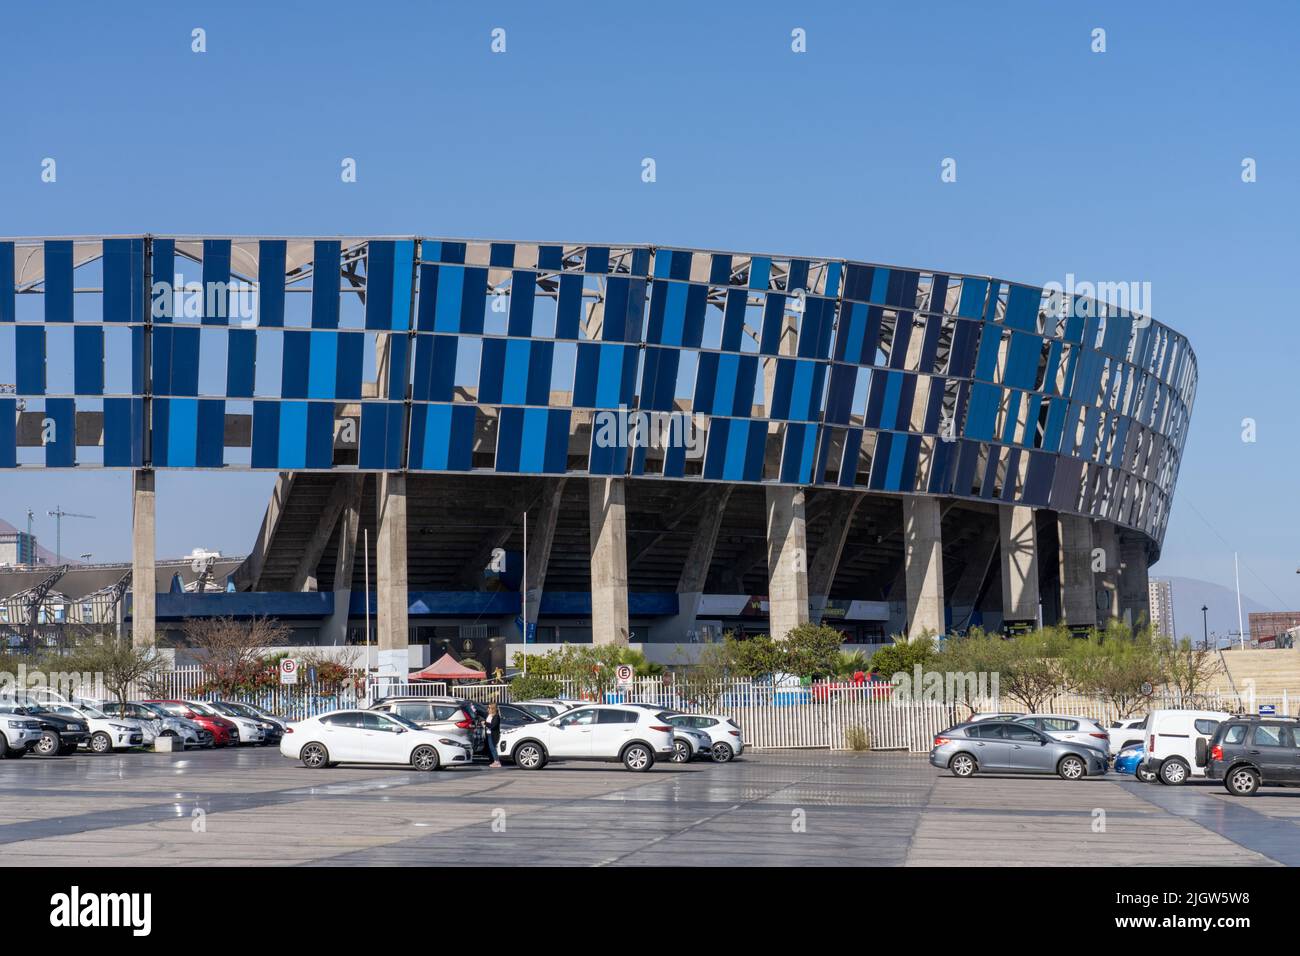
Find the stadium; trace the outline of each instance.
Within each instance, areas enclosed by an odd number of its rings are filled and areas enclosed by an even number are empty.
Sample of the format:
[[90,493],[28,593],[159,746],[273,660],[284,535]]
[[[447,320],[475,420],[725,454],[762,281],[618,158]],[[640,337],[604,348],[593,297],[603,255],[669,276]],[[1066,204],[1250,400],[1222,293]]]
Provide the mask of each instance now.
[[[1197,384],[1196,359],[1184,337],[1148,317],[1105,302],[995,278],[830,259],[657,247],[385,237],[288,239],[138,236],[0,240],[0,470],[123,468],[134,472],[132,564],[119,568],[21,563],[0,570],[1,626],[18,635],[91,604],[97,621],[130,631],[136,643],[173,642],[188,617],[272,615],[292,626],[297,645],[376,644],[381,669],[425,664],[443,648],[504,668],[518,650],[564,643],[628,643],[663,663],[684,662],[725,632],[783,634],[809,619],[835,625],[848,645],[880,644],[896,634],[1063,623],[1075,628],[1147,615],[1147,568],[1158,560]],[[259,470],[278,473],[261,525],[238,560],[161,562],[155,554],[155,472],[165,469]]]

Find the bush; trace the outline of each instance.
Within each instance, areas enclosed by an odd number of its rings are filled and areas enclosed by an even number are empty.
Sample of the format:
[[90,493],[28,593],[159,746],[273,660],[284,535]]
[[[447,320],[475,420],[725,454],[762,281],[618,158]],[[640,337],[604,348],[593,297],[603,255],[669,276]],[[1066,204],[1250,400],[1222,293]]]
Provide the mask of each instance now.
[[543,675],[532,673],[516,676],[510,683],[511,699],[518,701],[542,698],[555,698],[561,696],[561,684],[557,679]]
[[887,680],[901,671],[910,675],[917,664],[925,667],[936,654],[934,638],[928,634],[923,634],[910,641],[898,642],[880,649],[872,655],[870,663],[871,670]]
[[856,752],[864,752],[870,750],[870,739],[868,729],[859,725],[853,725],[845,729],[845,741],[849,750]]

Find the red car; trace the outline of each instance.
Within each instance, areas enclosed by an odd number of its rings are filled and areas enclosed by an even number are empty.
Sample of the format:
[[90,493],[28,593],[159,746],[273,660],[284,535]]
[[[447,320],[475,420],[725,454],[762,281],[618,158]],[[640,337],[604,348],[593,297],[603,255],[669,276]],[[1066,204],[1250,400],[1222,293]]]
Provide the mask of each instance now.
[[214,748],[239,744],[237,725],[232,721],[193,709],[185,702],[181,700],[152,699],[144,702],[160,706],[173,716],[193,721],[212,733]]

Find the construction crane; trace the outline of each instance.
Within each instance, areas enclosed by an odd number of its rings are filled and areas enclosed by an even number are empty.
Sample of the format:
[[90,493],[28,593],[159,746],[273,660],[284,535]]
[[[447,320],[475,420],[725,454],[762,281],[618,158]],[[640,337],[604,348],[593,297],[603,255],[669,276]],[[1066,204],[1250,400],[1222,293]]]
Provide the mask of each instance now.
[[56,518],[56,562],[62,560],[61,545],[61,522],[64,517],[71,517],[92,519],[96,516],[63,511],[60,505],[56,505],[56,509],[48,512],[48,515]]

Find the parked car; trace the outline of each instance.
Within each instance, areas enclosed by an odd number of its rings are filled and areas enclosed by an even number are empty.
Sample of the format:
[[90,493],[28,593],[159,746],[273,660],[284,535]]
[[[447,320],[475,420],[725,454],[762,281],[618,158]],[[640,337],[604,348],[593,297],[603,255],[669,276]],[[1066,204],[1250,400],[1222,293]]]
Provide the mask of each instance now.
[[125,718],[112,718],[107,714],[88,705],[59,704],[48,707],[53,713],[66,718],[84,720],[89,730],[89,737],[85,742],[90,751],[98,754],[144,746],[148,742],[152,742],[154,735],[153,731],[144,727],[140,722]]
[[1098,722],[1088,718],[1054,714],[1033,714],[1017,718],[1017,722],[1031,726],[1058,740],[1082,744],[1100,749],[1109,758],[1110,735]]
[[237,732],[236,743],[241,744],[262,744],[265,737],[265,731],[261,721],[239,716],[213,702],[196,700],[185,700],[186,704],[198,711],[222,718],[234,724]]
[[570,710],[552,719],[503,730],[498,747],[500,758],[527,770],[539,770],[551,761],[578,760],[621,761],[627,770],[648,771],[658,759],[670,759],[674,752],[674,728],[668,721],[669,713],[615,705],[589,705]]
[[284,732],[285,725],[269,718],[245,704],[222,700],[210,702],[222,715],[232,719],[241,718],[252,721],[258,725],[262,733],[261,744],[266,745],[278,743]]
[[0,701],[0,711],[35,720],[40,730],[39,738],[29,750],[43,756],[66,756],[72,754],[89,736],[89,727],[85,719],[79,716],[71,717],[58,714],[46,708],[44,704],[25,698]]
[[566,699],[537,699],[515,702],[515,705],[532,713],[540,719],[548,720],[585,703],[580,701],[567,700]]
[[280,716],[272,713],[265,708],[256,704],[248,703],[241,703],[240,706],[254,712],[257,716],[278,724],[283,732],[289,725],[293,719]]
[[396,713],[367,710],[340,710],[304,720],[291,725],[280,742],[282,756],[301,761],[308,769],[319,769],[345,763],[409,765],[419,771],[432,771],[455,764],[468,765],[472,760],[472,750],[468,738],[426,730]]
[[418,725],[423,729],[445,734],[461,734],[469,738],[474,753],[487,753],[486,736],[481,723],[477,720],[472,706],[469,702],[449,697],[392,697],[384,699],[368,708],[373,711],[398,715]]
[[161,706],[168,714],[195,722],[212,734],[214,747],[224,747],[238,744],[238,728],[233,721],[193,708],[188,702],[174,699],[156,699],[143,701],[145,704]]
[[735,721],[727,717],[719,715],[685,714],[675,714],[668,719],[674,727],[686,727],[696,729],[708,735],[710,739],[712,756],[715,762],[725,763],[742,754],[744,750],[744,743],[742,731]]
[[935,737],[930,759],[932,766],[949,770],[956,777],[969,777],[976,773],[1054,773],[1068,780],[1078,780],[1085,776],[1106,774],[1108,761],[1106,755],[1096,748],[1084,744],[1057,740],[1030,726],[1018,722],[990,720],[961,724],[944,731]]
[[1144,754],[1144,747],[1139,742],[1121,750],[1114,760],[1113,769],[1117,774],[1135,774]]
[[1235,796],[1252,796],[1263,786],[1300,787],[1300,723],[1294,718],[1239,716],[1223,721],[1216,730],[1209,748],[1205,775],[1210,779],[1222,782],[1229,793]]
[[1161,783],[1173,786],[1182,785],[1192,776],[1205,777],[1209,744],[1220,724],[1233,716],[1224,712],[1203,710],[1157,710],[1150,713],[1147,727],[1146,754],[1140,766]]
[[1145,730],[1148,717],[1146,715],[1139,717],[1124,718],[1111,722],[1108,730],[1110,737],[1110,749],[1112,756],[1116,756],[1122,751],[1135,744],[1142,744],[1145,739]]
[[180,741],[183,747],[199,747],[204,745],[203,739],[205,735],[210,746],[212,735],[193,722],[172,716],[163,711],[141,703],[127,702],[106,702],[100,709],[111,717],[131,719],[151,726],[156,737],[173,737]]
[[13,759],[20,758],[36,747],[41,740],[44,732],[40,721],[34,717],[26,714],[22,708],[15,704],[0,704],[0,756]]

